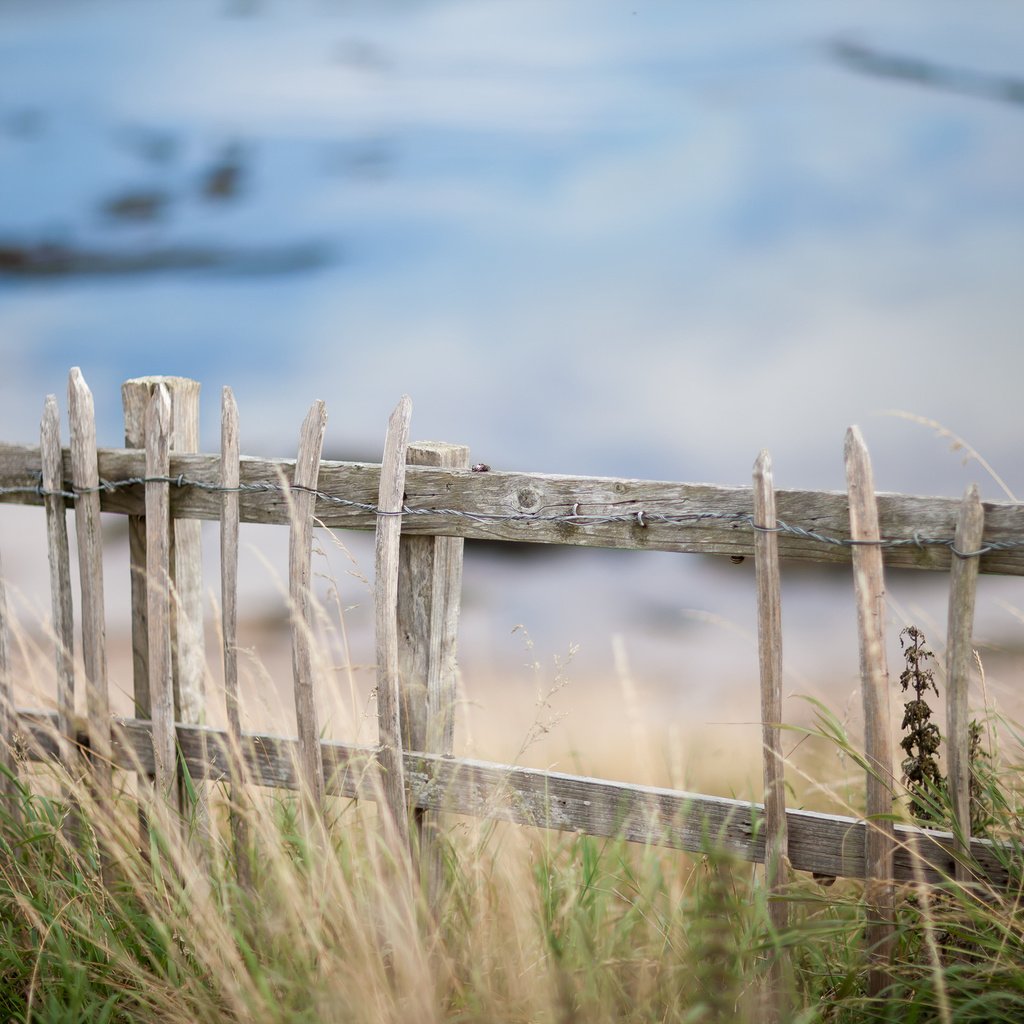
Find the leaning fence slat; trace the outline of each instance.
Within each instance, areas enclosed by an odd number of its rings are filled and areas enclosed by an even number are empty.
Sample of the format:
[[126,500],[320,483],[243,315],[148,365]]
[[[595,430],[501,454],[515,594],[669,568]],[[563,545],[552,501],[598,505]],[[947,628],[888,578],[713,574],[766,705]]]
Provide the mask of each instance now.
[[326,411],[323,401],[316,401],[310,410],[302,426],[292,488],[293,516],[290,533],[289,558],[289,585],[292,610],[292,657],[295,705],[297,718],[301,767],[309,787],[310,798],[317,809],[322,809],[324,793],[324,776],[319,744],[319,728],[315,697],[312,658],[313,604],[311,593],[313,522],[319,467],[326,424]]
[[152,705],[154,765],[157,792],[166,800],[177,800],[177,784],[173,688],[173,661],[171,645],[171,596],[170,571],[171,528],[169,514],[169,484],[153,478],[168,477],[171,407],[168,390],[161,384],[154,389],[146,414],[147,452],[146,515],[146,576],[148,587],[148,615],[149,687]]
[[[399,674],[401,694],[400,720],[403,749],[449,755],[453,751],[456,692],[455,670],[457,633],[461,596],[463,545],[462,538],[402,536],[400,542],[397,618],[399,645]],[[417,810],[414,817],[419,840],[422,870],[432,902],[439,896],[443,873],[443,851],[440,840],[439,821],[436,812]],[[423,465],[457,469],[469,468],[469,449],[465,446],[432,442],[422,442],[408,445],[406,465]]]
[[108,690],[100,517],[99,477],[93,397],[78,367],[71,369],[69,380],[69,412],[73,485],[76,492],[75,512],[81,594],[82,650],[85,676],[90,745],[93,756],[91,775],[95,792],[102,808],[109,808],[112,795],[111,744],[111,726]]
[[849,499],[850,532],[855,544],[852,555],[859,638],[861,682],[865,724],[866,782],[866,815],[868,822],[865,842],[866,876],[865,898],[869,920],[865,931],[871,964],[868,986],[870,996],[879,996],[888,982],[887,965],[891,958],[893,945],[893,878],[894,832],[892,819],[893,783],[892,728],[888,674],[885,649],[885,599],[882,554],[877,542],[880,537],[872,468],[867,448],[858,427],[851,427],[846,434],[845,457]]
[[[951,568],[947,644],[947,718],[948,782],[954,815],[959,829],[958,851],[965,855],[968,851],[971,837],[969,730],[968,693],[972,655],[972,637],[979,558],[978,552],[984,531],[984,512],[976,485],[971,485],[965,492],[955,538],[956,553]],[[956,874],[957,881],[967,881],[971,875],[966,864],[958,860]]]
[[239,423],[238,412],[232,389],[226,385],[222,390],[221,453],[222,464],[221,483],[223,487],[220,545],[222,626],[225,697],[230,744],[232,789],[230,820],[239,884],[246,889],[251,887],[248,822],[241,809],[245,792],[241,758],[242,743],[238,672],[237,626],[237,582],[239,535],[239,505],[237,488],[239,483]]
[[56,396],[50,395],[46,398],[41,426],[41,442],[42,484],[45,495],[49,572],[56,667],[57,697],[57,723],[60,761],[73,778],[78,772],[74,723],[75,704],[73,651],[74,647],[70,560],[66,515],[66,499],[61,495],[64,489],[59,410]]
[[409,838],[402,752],[397,611],[399,552],[407,451],[412,405],[408,395],[403,397],[390,415],[381,466],[375,546],[375,584],[376,666],[380,756],[383,775],[382,784],[387,816],[399,842],[407,847]]
[[[787,841],[785,791],[785,765],[781,739],[782,703],[782,651],[781,584],[777,540],[773,478],[770,454],[765,450],[760,453],[754,465],[753,480],[757,600],[765,804],[765,879],[769,900],[769,915],[775,929],[780,932],[788,926],[788,905],[782,897],[787,883]],[[773,964],[776,999],[782,1001],[781,963]],[[774,1007],[776,1020],[782,1020],[785,1010],[780,1001]]]

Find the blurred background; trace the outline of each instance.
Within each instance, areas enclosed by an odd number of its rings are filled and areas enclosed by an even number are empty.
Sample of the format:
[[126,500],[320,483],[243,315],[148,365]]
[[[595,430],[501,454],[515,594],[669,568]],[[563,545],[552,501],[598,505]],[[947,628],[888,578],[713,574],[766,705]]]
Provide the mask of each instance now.
[[[730,3],[635,0],[146,0],[2,0],[0,29],[0,438],[35,444],[45,393],[65,394],[67,368],[80,365],[96,397],[100,445],[122,444],[119,384],[132,376],[172,373],[201,380],[203,450],[218,448],[220,385],[232,384],[240,406],[243,453],[292,456],[305,410],[319,397],[328,404],[327,457],[379,460],[387,414],[403,392],[414,398],[414,437],[459,442],[493,468],[747,485],[759,449],[772,450],[777,487],[842,489],[844,429],[862,426],[881,490],[958,496],[972,480],[994,501],[1024,487],[1019,409],[1024,209],[1024,11],[1015,3]],[[637,748],[685,747],[683,762],[758,742],[753,567],[681,555],[468,549],[461,644],[467,719],[462,742],[488,755],[599,769],[618,756],[622,774],[665,776],[635,758]],[[822,697],[857,727],[857,659],[849,573],[785,571],[789,715],[806,715],[798,694]],[[287,538],[251,527],[242,601],[257,658],[289,702],[284,598]],[[989,696],[1012,703],[1020,637],[1018,581],[984,579],[977,636],[990,660]],[[369,659],[369,539],[346,536],[347,553],[323,537],[323,574],[337,581],[357,664]],[[40,516],[1,508],[2,554],[27,608],[46,608]],[[892,629],[915,620],[942,654],[945,579],[892,576]],[[122,645],[126,576],[107,586],[112,646]],[[923,419],[967,439],[1003,477],[999,482]],[[618,753],[625,705],[633,723],[632,752]],[[216,580],[215,535],[210,535],[210,587]]]

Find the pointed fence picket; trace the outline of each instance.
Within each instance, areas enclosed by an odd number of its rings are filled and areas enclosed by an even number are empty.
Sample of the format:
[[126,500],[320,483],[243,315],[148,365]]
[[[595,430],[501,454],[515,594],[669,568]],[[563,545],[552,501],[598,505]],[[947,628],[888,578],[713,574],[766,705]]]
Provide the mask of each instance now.
[[[757,591],[759,664],[760,668],[764,790],[765,882],[769,900],[768,910],[773,926],[779,934],[786,929],[789,920],[788,905],[783,897],[788,884],[787,833],[785,794],[785,762],[781,739],[782,707],[782,657],[781,580],[778,553],[774,487],[770,454],[765,449],[756,459],[753,475],[753,528],[755,532],[755,571]],[[784,1002],[784,954],[781,949],[773,958],[773,1021],[786,1019],[788,1007]]]
[[322,810],[324,795],[324,773],[319,747],[320,734],[315,695],[314,673],[312,659],[313,601],[310,589],[315,498],[326,423],[326,411],[323,401],[317,401],[310,410],[302,427],[293,479],[286,493],[292,505],[292,519],[289,542],[289,586],[291,613],[293,683],[301,764],[311,802],[317,810]]
[[68,402],[70,427],[71,479],[75,494],[75,513],[81,595],[81,616],[82,644],[91,763],[90,774],[101,813],[109,811],[112,799],[111,727],[108,689],[102,555],[102,538],[100,530],[100,487],[93,397],[78,367],[70,373]]
[[[855,427],[846,439],[847,494],[775,490],[769,453],[758,456],[751,489],[469,470],[469,450],[459,445],[409,444],[411,402],[403,397],[390,417],[381,464],[327,462],[321,458],[327,410],[317,401],[306,417],[295,462],[239,457],[239,415],[230,388],[223,391],[220,455],[197,455],[191,427],[199,386],[179,378],[138,378],[123,387],[127,449],[97,449],[92,396],[77,368],[69,379],[70,450],[61,451],[55,399],[45,404],[40,447],[0,444],[0,500],[46,506],[58,686],[56,715],[13,708],[0,575],[0,767],[9,793],[16,769],[15,736],[26,736],[30,757],[58,757],[73,773],[77,742],[87,739],[91,785],[100,811],[111,804],[113,767],[150,775],[182,814],[181,774],[231,781],[232,833],[239,880],[252,884],[243,801],[249,784],[302,790],[318,808],[329,794],[378,800],[387,836],[400,848],[417,850],[429,898],[436,901],[442,879],[442,813],[466,814],[702,851],[710,839],[744,859],[765,863],[771,920],[780,932],[787,924],[785,893],[790,870],[865,878],[870,991],[882,992],[891,955],[894,882],[968,878],[967,861],[987,884],[1004,885],[1010,876],[997,848],[970,835],[967,694],[976,577],[985,571],[1024,575],[1024,506],[1008,503],[981,505],[975,488],[960,501],[875,494],[867,448]],[[453,758],[455,660],[464,537],[563,544],[755,556],[762,710],[765,801],[761,804]],[[782,734],[781,558],[853,564],[865,717],[866,815],[861,819],[786,809]],[[895,774],[884,629],[884,565],[907,566],[951,573],[948,661],[954,834],[894,824]],[[315,625],[310,591],[312,531],[314,525],[375,530],[378,745],[367,747],[320,739],[311,640]],[[238,523],[267,522],[290,526],[289,579],[297,740],[242,733],[237,660]],[[107,685],[100,510],[129,516],[136,716],[111,723]],[[200,519],[220,520],[222,633],[227,732],[206,728],[196,666],[203,658],[194,602],[199,586],[196,528]],[[65,514],[76,510],[87,736],[74,730],[70,584]]]
[[238,880],[243,889],[250,890],[252,883],[252,873],[249,855],[249,839],[248,820],[244,812],[247,788],[245,784],[242,755],[241,709],[238,676],[237,605],[239,544],[239,415],[232,388],[225,386],[222,391],[221,422],[221,471],[222,503],[220,541],[221,594],[221,626],[226,714],[228,729],[230,792],[230,823]]
[[965,493],[955,536],[955,546],[959,555],[951,566],[947,645],[947,671],[946,688],[948,751],[948,785],[957,826],[957,851],[956,880],[966,882],[970,874],[966,863],[971,834],[968,687],[973,654],[971,645],[979,555],[984,529],[984,513],[976,485],[971,485]]
[[878,544],[881,537],[872,469],[866,446],[858,429],[852,426],[847,434],[845,450],[849,498],[854,582],[857,612],[861,673],[861,688],[865,727],[866,793],[866,875],[865,900],[869,917],[865,932],[872,967],[868,979],[868,995],[879,996],[888,983],[887,966],[893,951],[893,862],[895,839],[892,817],[894,810],[894,771],[892,747],[892,719],[885,649],[885,598],[883,562]]

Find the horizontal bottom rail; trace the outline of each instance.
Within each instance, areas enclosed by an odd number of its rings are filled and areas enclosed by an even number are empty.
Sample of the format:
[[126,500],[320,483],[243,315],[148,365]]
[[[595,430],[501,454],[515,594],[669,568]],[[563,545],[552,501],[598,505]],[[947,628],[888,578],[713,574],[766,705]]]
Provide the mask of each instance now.
[[[420,808],[675,848],[698,853],[720,850],[757,864],[764,861],[763,804],[432,754],[404,752],[404,765],[410,805]],[[855,818],[787,808],[789,861],[794,869],[823,876],[864,878],[866,821]],[[899,881],[945,881],[954,878],[954,837],[950,833],[896,825],[895,878]],[[344,797],[377,800],[383,794],[376,748],[322,740],[321,749],[327,793]],[[244,772],[249,783],[296,791],[300,785],[298,741],[271,735],[243,735]],[[229,735],[201,726],[177,725],[177,742],[191,776],[215,782],[230,780]],[[115,767],[152,774],[154,767],[150,721],[114,719],[113,760]],[[1020,873],[1021,849],[976,838],[971,840],[971,855],[980,872],[979,882],[1005,889]],[[33,761],[58,757],[55,713],[18,710],[20,746]],[[88,737],[82,734],[78,743],[88,748]]]

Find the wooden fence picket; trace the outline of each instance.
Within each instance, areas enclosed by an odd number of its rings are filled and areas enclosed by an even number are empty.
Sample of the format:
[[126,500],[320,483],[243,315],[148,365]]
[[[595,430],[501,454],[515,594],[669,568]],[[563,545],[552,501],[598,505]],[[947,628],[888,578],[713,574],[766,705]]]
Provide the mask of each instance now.
[[93,397],[78,367],[71,369],[69,377],[69,411],[72,478],[76,493],[75,513],[81,595],[80,609],[90,746],[92,757],[90,774],[101,813],[109,813],[112,799],[111,726],[108,687],[103,579],[98,458]]
[[957,826],[957,848],[959,855],[955,870],[956,880],[963,882],[969,880],[970,872],[964,860],[970,847],[971,832],[969,730],[968,694],[972,657],[971,639],[973,626],[979,558],[978,551],[981,546],[984,529],[984,512],[976,485],[970,485],[965,493],[954,541],[958,554],[951,565],[946,658],[947,676],[946,684],[948,785]]
[[[401,535],[399,549],[399,570],[396,610],[399,647],[400,721],[403,749],[448,755],[453,751],[456,692],[456,645],[461,596],[463,545],[462,538]],[[431,901],[435,905],[441,890],[443,871],[443,853],[437,812],[417,808],[414,813],[423,878]],[[421,442],[408,445],[406,465],[466,470],[469,465],[469,450],[466,446],[432,442]]]
[[865,931],[870,961],[868,991],[870,996],[879,997],[889,982],[888,966],[893,952],[894,930],[894,860],[892,720],[885,648],[885,603],[884,578],[876,498],[869,454],[859,429],[851,426],[846,435],[845,456],[849,501],[850,531],[854,545],[852,553],[859,640],[862,697],[865,723],[866,787],[865,899],[868,921]]
[[250,889],[252,884],[249,844],[248,820],[243,811],[245,792],[242,744],[240,700],[238,677],[237,608],[239,536],[239,421],[237,405],[231,387],[225,386],[222,391],[221,430],[221,460],[222,509],[220,529],[220,550],[222,634],[225,697],[231,760],[231,798],[230,821],[238,881],[243,888]]
[[398,594],[399,552],[407,452],[412,406],[409,396],[403,396],[389,418],[381,466],[375,546],[375,604],[377,692],[380,756],[386,825],[393,831],[402,848],[408,848],[409,838],[402,746],[398,627],[396,610]]
[[294,695],[298,727],[300,764],[309,789],[309,796],[316,809],[322,809],[324,796],[324,775],[319,743],[320,739],[312,660],[313,603],[311,594],[313,521],[319,468],[326,425],[326,411],[323,401],[316,401],[310,410],[302,426],[291,494],[293,512],[289,546],[289,587],[292,610],[291,634]]
[[147,481],[145,485],[146,503],[146,554],[148,661],[156,790],[159,795],[184,810],[178,790],[171,626],[171,525],[169,511],[169,484],[153,478],[168,477],[171,422],[171,405],[169,393],[163,384],[157,384],[150,398],[146,414]]
[[45,498],[50,591],[56,667],[58,745],[62,762],[73,777],[78,775],[76,738],[74,726],[75,700],[73,615],[69,547],[66,516],[67,504],[64,496],[63,463],[60,439],[60,416],[56,396],[50,395],[46,398],[40,433],[40,449],[42,482]]
[[[776,931],[781,932],[789,925],[788,905],[783,898],[788,881],[788,850],[785,795],[785,764],[781,738],[782,708],[782,650],[781,583],[778,553],[774,488],[770,454],[765,450],[758,455],[753,472],[753,495],[755,542],[755,570],[757,591],[759,664],[760,671],[765,821],[765,882],[769,900],[769,916]],[[782,951],[773,960],[774,1020],[782,1021],[787,1011],[784,995]]]

